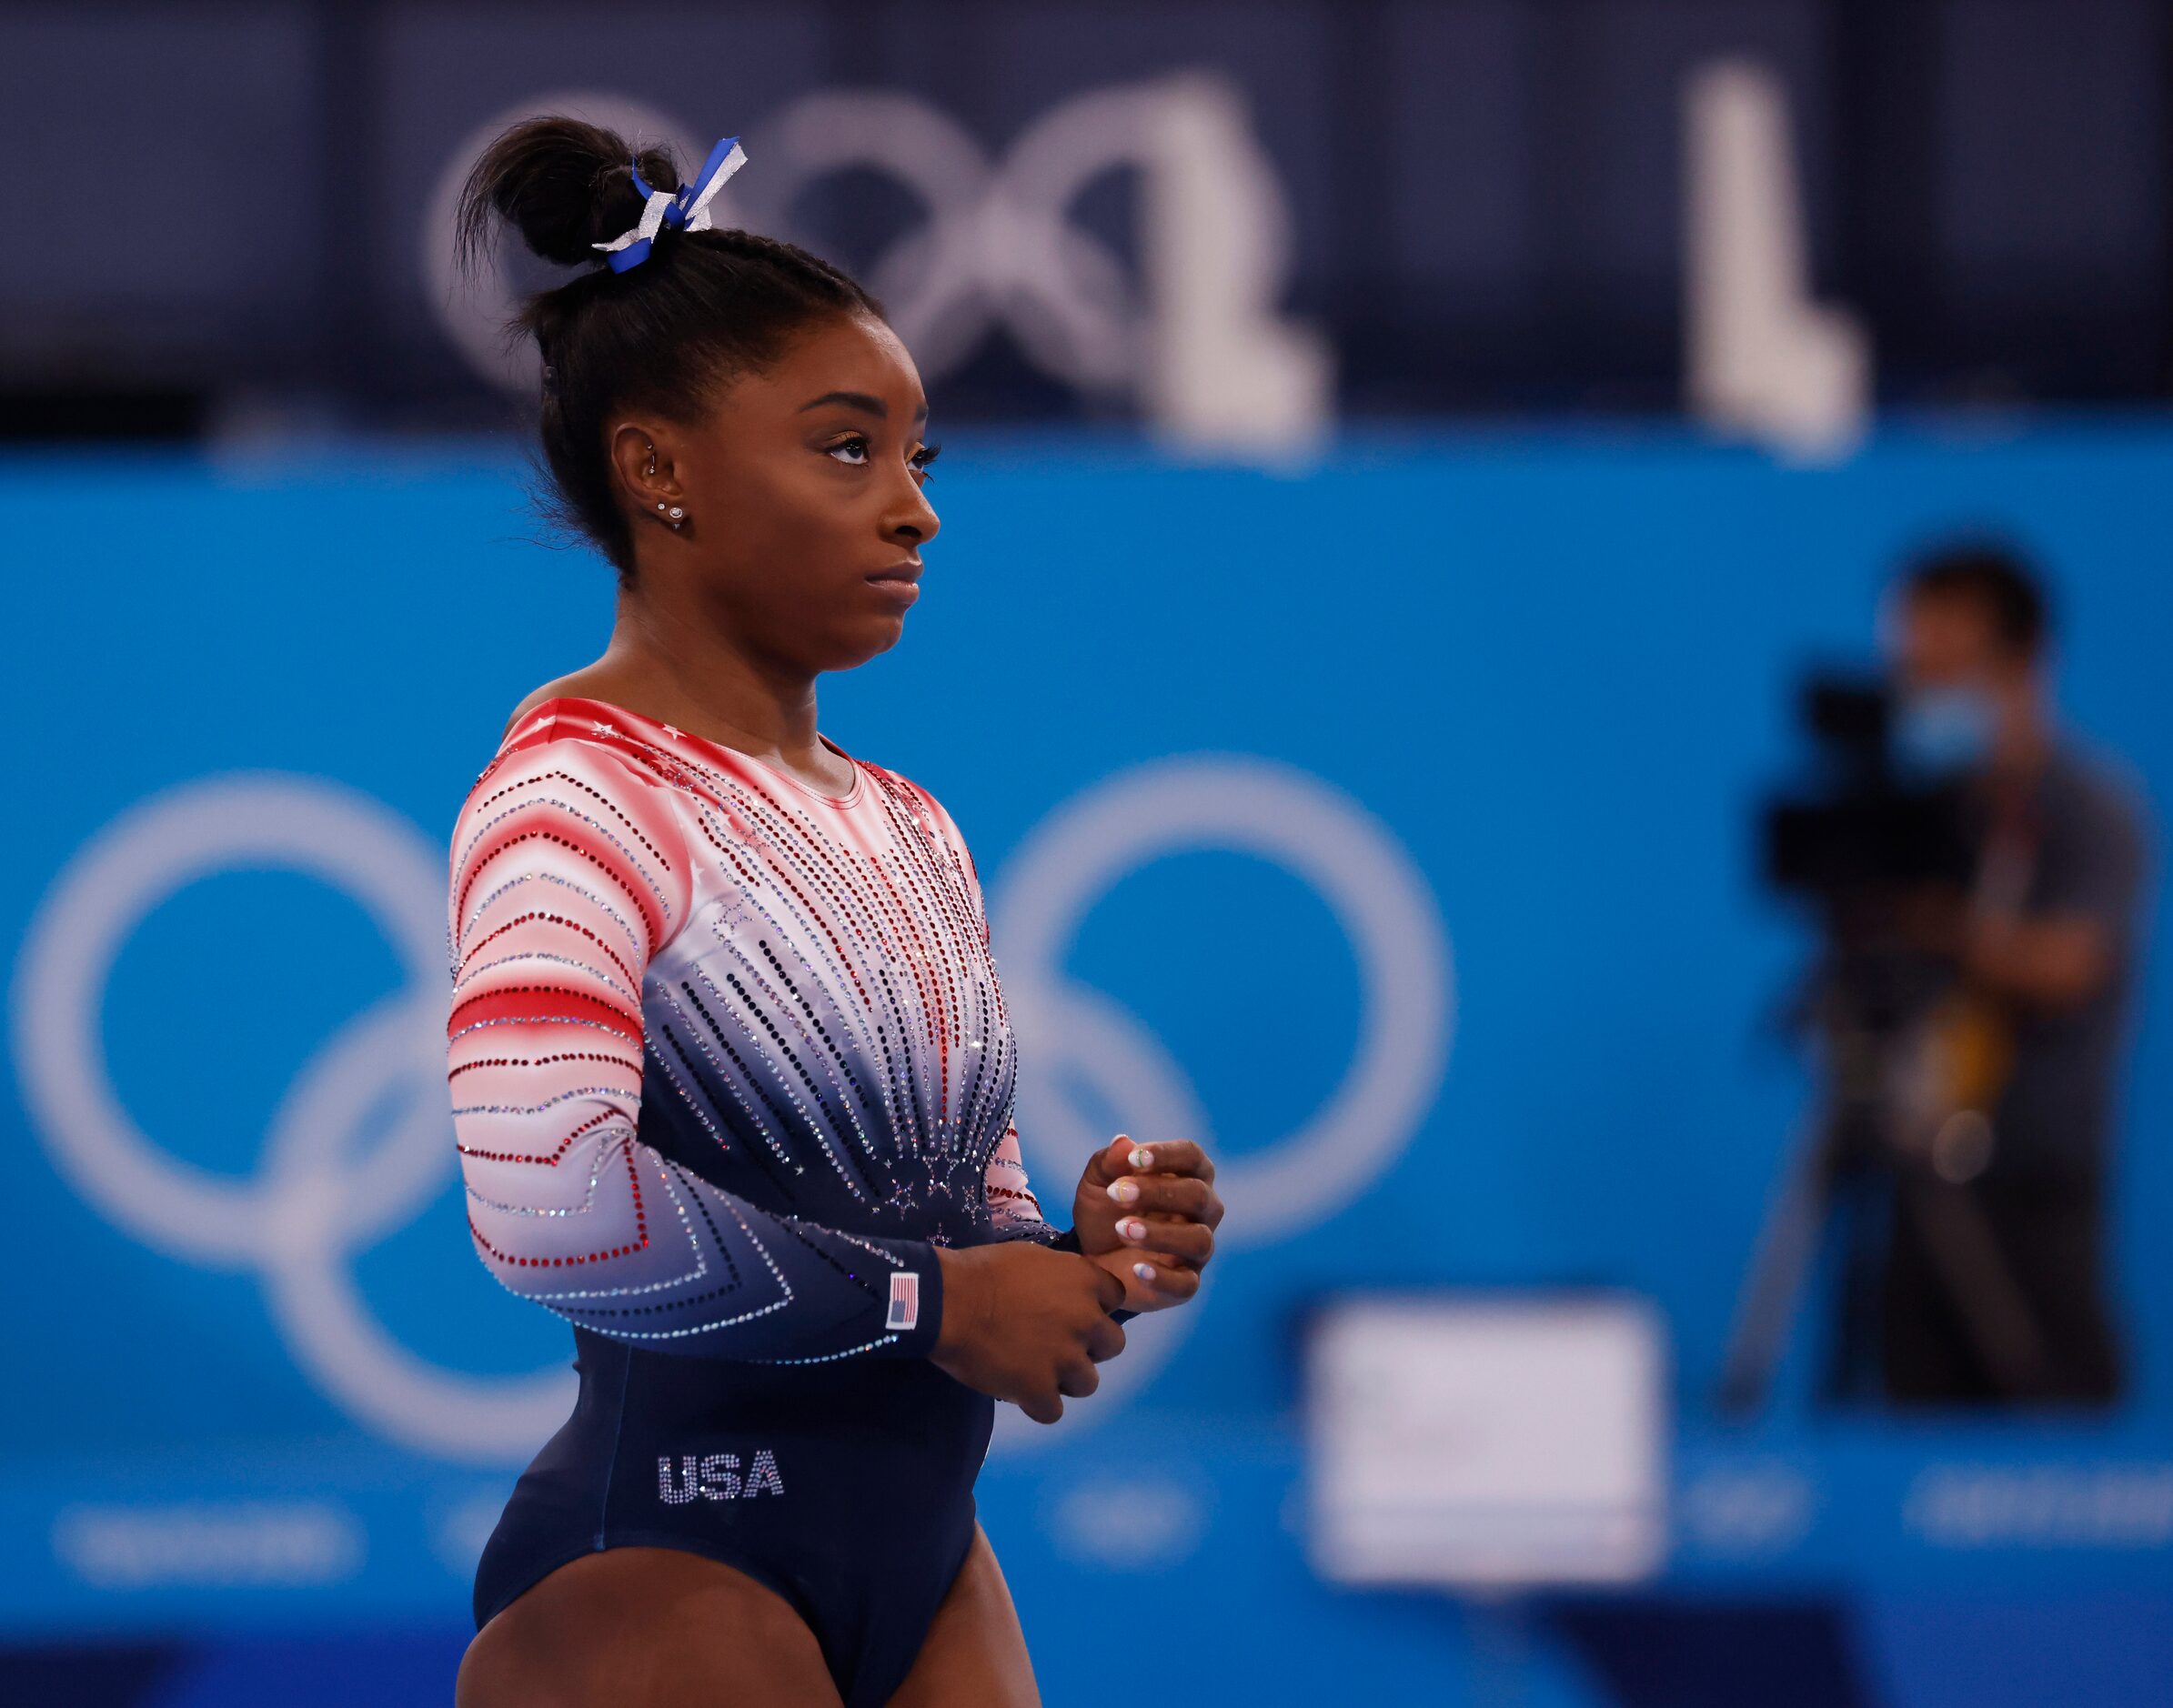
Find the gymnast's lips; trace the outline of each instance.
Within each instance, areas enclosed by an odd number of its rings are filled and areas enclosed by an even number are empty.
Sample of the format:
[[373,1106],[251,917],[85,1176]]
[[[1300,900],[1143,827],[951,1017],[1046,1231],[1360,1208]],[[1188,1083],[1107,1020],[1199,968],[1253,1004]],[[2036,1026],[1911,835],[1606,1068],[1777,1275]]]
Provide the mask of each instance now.
[[924,567],[919,559],[900,562],[867,577],[868,583],[900,603],[901,608],[913,603],[918,598],[917,583]]

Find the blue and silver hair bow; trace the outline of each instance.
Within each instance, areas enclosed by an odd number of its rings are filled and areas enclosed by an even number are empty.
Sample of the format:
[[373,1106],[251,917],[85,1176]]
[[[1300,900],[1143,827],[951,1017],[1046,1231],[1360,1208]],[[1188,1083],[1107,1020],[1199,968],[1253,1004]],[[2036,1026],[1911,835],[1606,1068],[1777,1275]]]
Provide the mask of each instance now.
[[607,252],[608,266],[615,272],[623,272],[641,263],[650,255],[655,238],[667,224],[691,231],[711,228],[709,203],[724,182],[746,164],[746,156],[735,136],[716,142],[699,172],[676,192],[652,189],[641,176],[637,157],[632,168],[633,185],[647,198],[639,225],[609,242],[591,245]]

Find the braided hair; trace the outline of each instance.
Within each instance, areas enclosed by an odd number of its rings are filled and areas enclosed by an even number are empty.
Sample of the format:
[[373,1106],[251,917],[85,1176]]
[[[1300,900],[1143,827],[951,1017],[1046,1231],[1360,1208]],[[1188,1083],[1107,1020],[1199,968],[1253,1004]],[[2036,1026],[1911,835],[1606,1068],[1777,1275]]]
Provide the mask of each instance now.
[[847,274],[793,244],[739,229],[670,230],[641,265],[614,274],[597,247],[638,224],[646,200],[632,180],[634,166],[654,189],[676,190],[682,180],[666,148],[633,149],[612,131],[567,116],[538,116],[512,125],[487,147],[466,179],[457,217],[458,255],[465,269],[488,251],[499,220],[518,229],[528,251],[548,261],[589,268],[563,284],[526,296],[507,331],[535,337],[544,364],[538,430],[548,478],[540,500],[555,520],[593,543],[629,587],[635,575],[631,527],[613,477],[607,439],[608,426],[623,410],[635,407],[686,425],[698,422],[724,384],[773,363],[793,334],[812,321],[839,314],[886,318],[882,306]]

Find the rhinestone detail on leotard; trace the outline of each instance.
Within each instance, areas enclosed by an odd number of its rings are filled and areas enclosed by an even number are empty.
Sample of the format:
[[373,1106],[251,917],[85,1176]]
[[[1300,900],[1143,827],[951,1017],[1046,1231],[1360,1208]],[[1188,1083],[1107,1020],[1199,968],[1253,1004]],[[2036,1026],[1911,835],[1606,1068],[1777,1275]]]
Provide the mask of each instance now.
[[1026,1179],[1012,1119],[1017,1051],[990,949],[979,878],[955,824],[933,797],[895,772],[857,759],[849,793],[830,798],[751,758],[601,701],[559,698],[521,717],[471,789],[450,841],[448,1076],[478,1254],[508,1288],[603,1334],[669,1350],[779,1362],[811,1362],[910,1348],[882,1325],[890,1272],[933,1267],[932,1248],[1007,1238],[1054,1239]]

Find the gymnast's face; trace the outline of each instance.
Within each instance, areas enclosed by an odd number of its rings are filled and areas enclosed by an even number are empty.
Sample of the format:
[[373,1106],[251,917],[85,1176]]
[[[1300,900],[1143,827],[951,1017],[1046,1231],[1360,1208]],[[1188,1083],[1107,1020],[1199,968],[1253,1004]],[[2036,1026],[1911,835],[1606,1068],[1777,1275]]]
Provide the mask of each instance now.
[[[928,405],[916,368],[901,342],[884,323],[859,314],[819,320],[795,336],[769,371],[744,375],[728,386],[701,422],[619,428],[612,449],[629,489],[649,514],[633,517],[639,557],[637,582],[655,588],[670,615],[707,621],[760,658],[804,674],[851,668],[898,642],[921,570],[920,549],[940,525],[921,489],[933,449],[923,443]],[[652,518],[658,497],[685,507],[688,521],[676,533]],[[647,447],[656,444],[658,474],[647,474]]]

